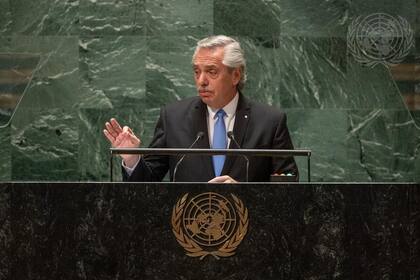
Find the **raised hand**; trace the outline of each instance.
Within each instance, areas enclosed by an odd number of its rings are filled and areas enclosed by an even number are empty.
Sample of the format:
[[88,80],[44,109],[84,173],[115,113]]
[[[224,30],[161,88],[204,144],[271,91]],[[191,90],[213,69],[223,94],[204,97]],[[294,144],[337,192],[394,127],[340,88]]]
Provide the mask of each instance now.
[[[111,121],[105,123],[105,128],[103,132],[105,136],[110,142],[112,147],[117,148],[135,148],[140,147],[141,141],[133,132],[128,126],[121,127],[117,120],[111,117]],[[139,155],[121,155],[124,161],[125,165],[129,167],[133,167],[139,159]]]

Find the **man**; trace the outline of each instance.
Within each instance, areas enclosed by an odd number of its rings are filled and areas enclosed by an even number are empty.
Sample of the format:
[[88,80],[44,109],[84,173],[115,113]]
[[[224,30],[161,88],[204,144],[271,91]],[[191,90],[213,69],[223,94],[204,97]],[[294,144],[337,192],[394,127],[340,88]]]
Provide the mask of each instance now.
[[[193,148],[228,148],[265,149],[293,149],[286,123],[286,115],[272,107],[249,101],[240,92],[246,80],[246,72],[244,55],[239,43],[235,40],[226,36],[212,36],[198,42],[192,61],[195,81],[199,96],[186,99],[166,106],[162,108],[150,148],[188,148],[193,144]],[[239,181],[247,181],[245,157],[235,156],[209,156],[187,155],[179,165],[174,179],[174,169],[180,158],[175,156],[151,155],[144,156],[132,155],[122,155],[123,161],[123,178],[127,181],[161,181],[169,169],[171,180],[220,183],[231,183]],[[285,158],[249,157],[249,181],[268,181],[271,174],[289,173],[298,176],[298,170],[293,157]],[[104,134],[114,148],[140,147],[141,141],[127,125],[122,128],[114,118],[105,124]],[[237,143],[227,136],[231,131]]]

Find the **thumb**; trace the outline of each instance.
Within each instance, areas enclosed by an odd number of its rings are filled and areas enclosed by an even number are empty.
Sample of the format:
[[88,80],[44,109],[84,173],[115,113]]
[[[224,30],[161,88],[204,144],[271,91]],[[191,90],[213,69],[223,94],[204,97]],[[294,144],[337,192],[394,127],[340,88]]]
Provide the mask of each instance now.
[[123,129],[123,133],[129,137],[130,141],[134,144],[139,145],[141,144],[141,140],[135,135],[130,127],[126,126],[124,126]]

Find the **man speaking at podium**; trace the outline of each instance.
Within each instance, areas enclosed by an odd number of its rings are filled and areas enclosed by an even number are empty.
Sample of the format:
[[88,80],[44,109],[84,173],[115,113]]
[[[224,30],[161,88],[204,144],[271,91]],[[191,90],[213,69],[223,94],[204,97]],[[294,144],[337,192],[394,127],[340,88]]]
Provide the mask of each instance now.
[[[192,61],[195,82],[199,96],[185,99],[165,106],[161,110],[150,148],[194,148],[235,149],[239,148],[250,149],[294,149],[287,127],[285,114],[272,107],[248,100],[241,92],[246,80],[246,69],[243,51],[237,41],[229,37],[220,35],[206,38],[198,42]],[[298,179],[298,170],[293,157],[284,158],[227,156],[221,155],[212,156],[204,155],[171,156],[161,155],[121,155],[123,168],[123,180],[128,181],[161,181],[169,169],[171,181],[194,182],[231,183],[249,181],[270,181],[270,174],[294,174]],[[141,141],[128,126],[121,127],[114,118],[105,124],[104,134],[114,148],[133,148],[140,147]],[[249,160],[249,168],[246,167]]]

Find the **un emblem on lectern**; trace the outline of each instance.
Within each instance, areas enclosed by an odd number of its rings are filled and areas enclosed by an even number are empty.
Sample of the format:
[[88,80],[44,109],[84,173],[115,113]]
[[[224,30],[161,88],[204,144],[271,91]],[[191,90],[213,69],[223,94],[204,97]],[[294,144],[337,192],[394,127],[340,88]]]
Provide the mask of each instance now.
[[234,255],[235,251],[242,241],[247,232],[249,222],[247,209],[239,198],[232,194],[231,195],[232,200],[213,192],[207,192],[196,196],[188,200],[188,193],[178,200],[172,211],[172,230],[178,242],[185,250],[187,255],[191,257],[199,257],[202,259],[209,255],[213,256],[217,259]]

